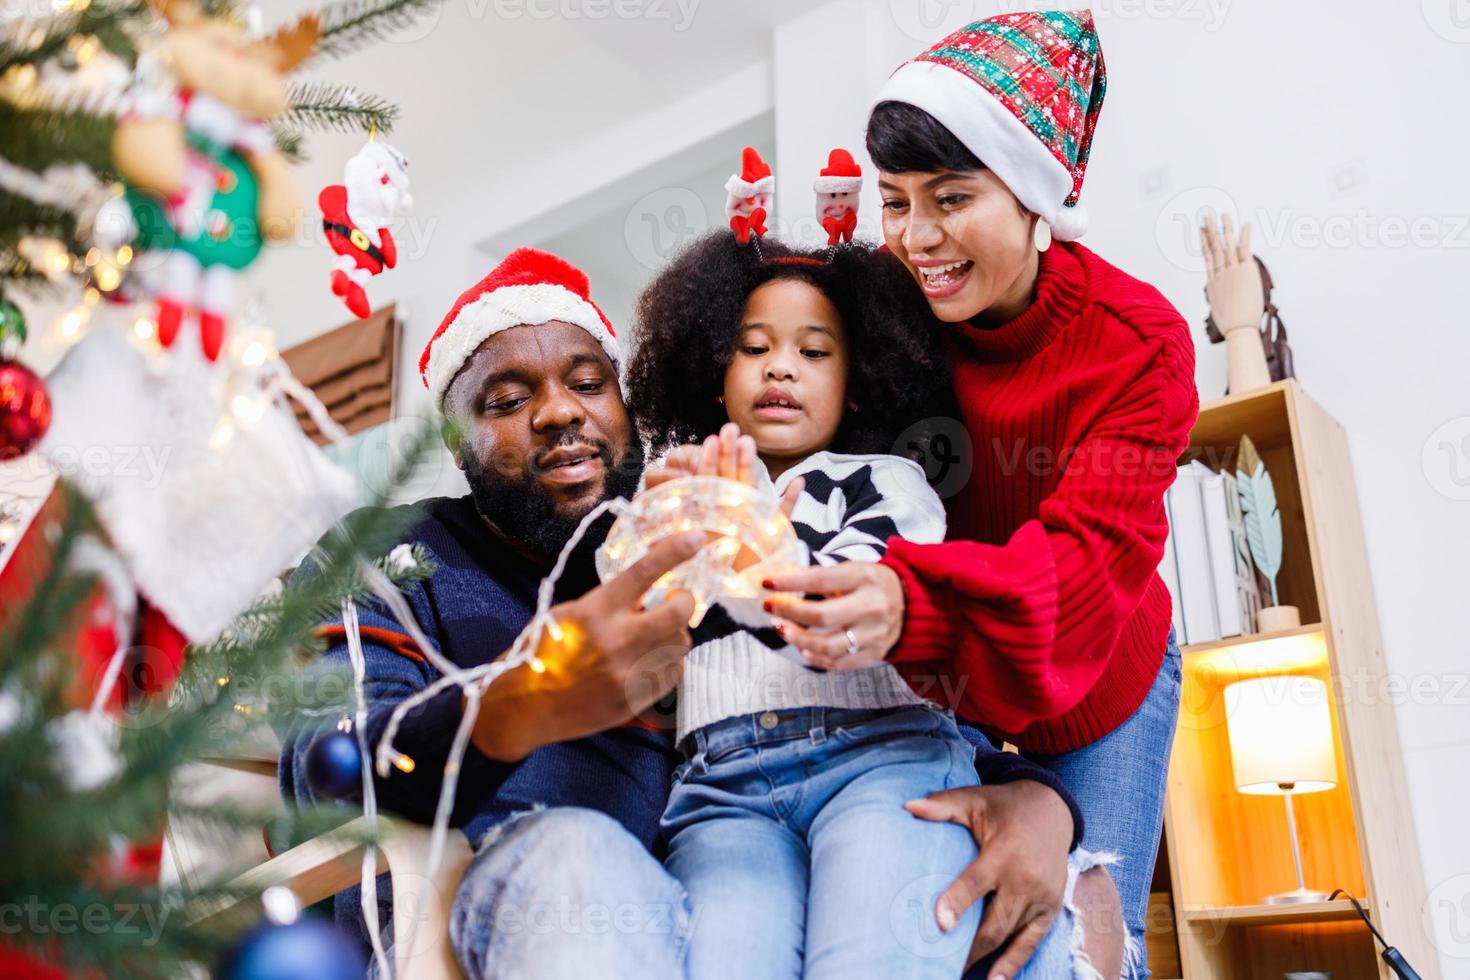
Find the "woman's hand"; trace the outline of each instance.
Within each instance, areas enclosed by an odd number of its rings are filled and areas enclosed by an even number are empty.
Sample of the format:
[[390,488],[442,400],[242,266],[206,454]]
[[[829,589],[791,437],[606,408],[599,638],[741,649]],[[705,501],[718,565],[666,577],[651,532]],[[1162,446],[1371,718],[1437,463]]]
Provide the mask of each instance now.
[[935,913],[939,926],[947,932],[976,900],[988,899],[970,955],[969,965],[1003,948],[988,972],[990,980],[1014,976],[1035,951],[1061,909],[1066,887],[1068,855],[1074,831],[1070,809],[1054,790],[1038,782],[1023,780],[1000,785],[968,787],[938,792],[906,804],[908,811],[924,820],[953,822],[969,828],[981,852],[937,901]]
[[[671,480],[693,476],[716,476],[734,480],[753,487],[757,481],[757,448],[753,438],[740,432],[739,426],[732,422],[724,424],[718,435],[708,436],[701,446],[690,445],[677,447],[666,455],[661,466],[649,470],[645,477],[645,488],[649,489]],[[805,482],[799,476],[791,481],[781,499],[782,510],[789,516]]]
[[776,627],[786,641],[802,652],[810,666],[831,670],[847,670],[874,666],[882,661],[898,640],[902,630],[905,607],[903,587],[897,573],[886,566],[870,562],[852,561],[832,566],[814,567],[772,577],[763,584],[768,590],[820,596],[819,600],[777,595],[767,600],[764,608],[774,616]]

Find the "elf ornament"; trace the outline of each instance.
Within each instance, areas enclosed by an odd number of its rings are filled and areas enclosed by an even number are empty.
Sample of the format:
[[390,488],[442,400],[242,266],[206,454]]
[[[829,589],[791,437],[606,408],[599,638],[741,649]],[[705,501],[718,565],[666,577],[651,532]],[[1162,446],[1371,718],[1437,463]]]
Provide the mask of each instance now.
[[26,336],[25,320],[18,307],[9,300],[0,298],[0,462],[24,456],[42,439],[50,425],[52,412],[50,395],[43,380],[14,358]]
[[827,166],[822,169],[814,184],[818,220],[828,235],[827,245],[832,246],[851,242],[856,228],[859,197],[862,185],[861,168],[854,160],[850,152],[840,147],[830,150]]
[[742,168],[740,173],[730,177],[725,186],[728,195],[726,213],[732,230],[741,244],[748,244],[752,235],[761,236],[767,232],[766,222],[774,191],[774,179],[770,166],[764,162],[753,147],[745,147],[742,153]]
[[406,160],[400,152],[386,143],[372,139],[346,164],[343,184],[325,187],[318,197],[327,241],[338,257],[331,276],[331,289],[356,317],[365,318],[372,314],[364,288],[369,278],[397,265],[397,249],[388,226],[412,206]]
[[159,341],[171,347],[187,313],[198,311],[202,349],[211,361],[218,356],[232,309],[236,276],[256,259],[265,241],[289,238],[299,211],[299,193],[289,161],[277,150],[268,122],[289,106],[284,75],[306,58],[316,44],[317,20],[309,15],[265,40],[248,41],[239,25],[226,16],[211,16],[192,0],[148,0],[170,25],[158,48],[140,68],[139,79],[113,139],[113,157],[127,185],[125,223],[136,249],[160,254],[157,321]]

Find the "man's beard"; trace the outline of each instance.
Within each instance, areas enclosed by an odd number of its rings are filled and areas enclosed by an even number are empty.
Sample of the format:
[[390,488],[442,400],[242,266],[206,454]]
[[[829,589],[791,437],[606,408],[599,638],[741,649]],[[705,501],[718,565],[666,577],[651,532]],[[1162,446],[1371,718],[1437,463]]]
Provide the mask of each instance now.
[[644,463],[644,449],[636,436],[621,460],[614,463],[611,445],[602,440],[590,440],[577,433],[569,433],[557,443],[590,443],[596,450],[604,466],[603,492],[600,498],[568,510],[560,506],[554,494],[539,483],[530,460],[518,474],[510,475],[488,470],[480,459],[470,452],[464,456],[464,473],[478,512],[524,550],[548,558],[557,556],[587,513],[604,500],[619,497],[631,498],[637,490]]

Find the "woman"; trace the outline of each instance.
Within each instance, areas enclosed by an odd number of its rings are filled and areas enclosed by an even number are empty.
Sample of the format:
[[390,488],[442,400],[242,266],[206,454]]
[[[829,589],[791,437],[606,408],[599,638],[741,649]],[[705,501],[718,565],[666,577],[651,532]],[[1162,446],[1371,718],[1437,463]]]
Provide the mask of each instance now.
[[[821,596],[825,601],[786,599],[777,607],[788,639],[829,670],[860,666],[882,657],[903,668],[954,674],[957,710],[1059,774],[1087,817],[1083,847],[1120,855],[1114,873],[1124,904],[1134,974],[1143,975],[1143,922],[1161,824],[1166,769],[1178,707],[1181,662],[1170,628],[1170,597],[1157,573],[1168,528],[1162,499],[1198,411],[1192,342],[1181,316],[1156,290],[1122,273],[1073,241],[1086,227],[1077,201],[1105,88],[1105,67],[1088,11],[1008,14],[971,24],[899,69],[884,86],[869,120],[867,147],[880,172],[885,244],[907,267],[942,322],[961,414],[974,444],[972,479],[947,501],[949,540],[922,546],[895,540],[880,565],[808,570],[775,580],[776,588]],[[968,906],[984,889],[963,880],[940,900],[941,915]]]

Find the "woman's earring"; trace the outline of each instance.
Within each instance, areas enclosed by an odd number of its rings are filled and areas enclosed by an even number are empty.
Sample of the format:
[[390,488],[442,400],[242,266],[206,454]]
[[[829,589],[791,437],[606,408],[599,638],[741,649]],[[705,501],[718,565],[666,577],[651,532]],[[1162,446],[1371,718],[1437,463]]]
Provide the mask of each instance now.
[[717,403],[722,405],[725,403],[725,399],[723,395],[716,395],[715,399]]
[[1033,244],[1038,252],[1046,252],[1052,243],[1051,225],[1045,218],[1038,216],[1033,227]]

